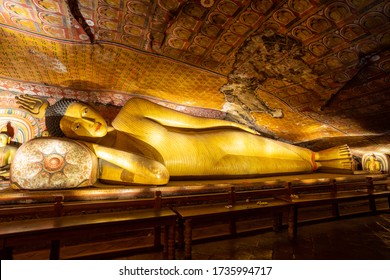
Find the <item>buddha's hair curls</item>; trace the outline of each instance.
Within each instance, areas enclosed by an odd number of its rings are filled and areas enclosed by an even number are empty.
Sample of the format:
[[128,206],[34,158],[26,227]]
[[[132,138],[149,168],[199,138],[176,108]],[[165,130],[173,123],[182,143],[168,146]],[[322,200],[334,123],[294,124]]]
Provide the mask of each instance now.
[[74,99],[61,99],[52,105],[48,106],[47,110],[46,108],[45,119],[46,127],[50,135],[50,136],[61,137],[65,136],[63,132],[61,131],[60,126],[60,122],[62,117],[64,116],[67,109],[71,104],[75,102],[79,102],[78,100]]

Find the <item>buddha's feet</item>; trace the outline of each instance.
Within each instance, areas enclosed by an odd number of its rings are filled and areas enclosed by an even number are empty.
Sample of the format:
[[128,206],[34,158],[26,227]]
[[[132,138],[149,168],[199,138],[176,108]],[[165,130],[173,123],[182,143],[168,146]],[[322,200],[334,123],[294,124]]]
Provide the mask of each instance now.
[[347,145],[343,145],[324,150],[316,153],[316,163],[319,165],[318,170],[321,171],[343,170],[353,170],[353,164],[352,155],[350,149]]

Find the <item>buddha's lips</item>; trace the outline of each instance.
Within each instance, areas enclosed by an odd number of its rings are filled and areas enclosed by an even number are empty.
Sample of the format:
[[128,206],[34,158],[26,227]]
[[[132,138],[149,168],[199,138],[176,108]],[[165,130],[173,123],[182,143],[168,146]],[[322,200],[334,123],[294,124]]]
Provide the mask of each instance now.
[[96,127],[95,131],[97,131],[101,128],[102,124],[100,123],[98,123]]

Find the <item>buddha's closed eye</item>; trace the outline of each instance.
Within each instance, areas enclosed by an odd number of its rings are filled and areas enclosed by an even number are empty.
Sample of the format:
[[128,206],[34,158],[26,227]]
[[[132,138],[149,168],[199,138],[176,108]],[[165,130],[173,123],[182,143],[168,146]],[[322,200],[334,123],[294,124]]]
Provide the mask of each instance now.
[[81,126],[80,123],[75,123],[77,124],[74,124],[73,128],[74,130],[78,130],[80,127]]
[[87,115],[88,111],[88,108],[84,108],[82,111],[82,116],[83,116]]

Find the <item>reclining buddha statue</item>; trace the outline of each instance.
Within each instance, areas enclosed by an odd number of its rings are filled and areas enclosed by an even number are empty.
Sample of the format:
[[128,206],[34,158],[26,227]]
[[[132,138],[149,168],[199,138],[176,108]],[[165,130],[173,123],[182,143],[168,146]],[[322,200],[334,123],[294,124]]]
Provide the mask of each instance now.
[[352,163],[350,151],[346,145],[318,152],[301,147],[263,137],[257,132],[241,124],[224,120],[192,116],[157,104],[146,99],[136,98],[129,99],[112,122],[112,126],[108,126],[104,118],[90,105],[71,99],[62,99],[49,106],[35,97],[24,95],[16,98],[20,107],[33,113],[40,114],[45,111],[46,126],[51,136],[73,139],[86,145],[97,157],[99,161],[98,179],[108,183],[164,185],[170,180],[239,178],[292,173],[309,173],[322,168],[345,169],[351,170]]

